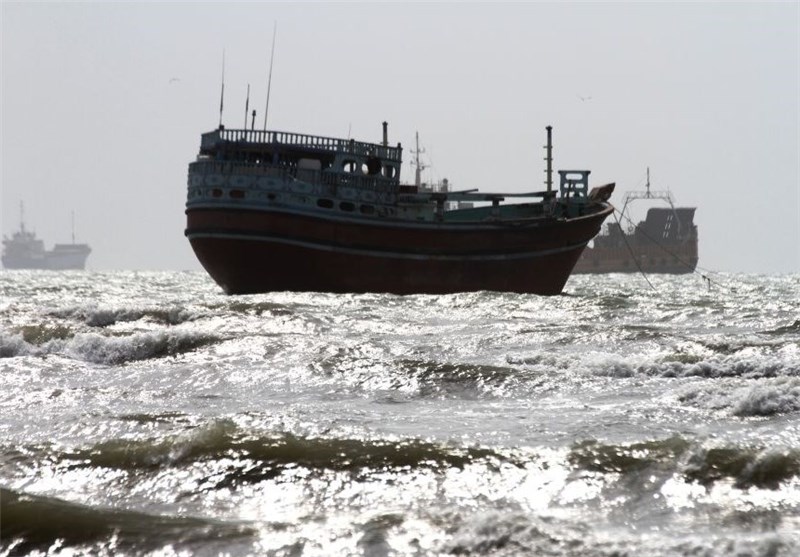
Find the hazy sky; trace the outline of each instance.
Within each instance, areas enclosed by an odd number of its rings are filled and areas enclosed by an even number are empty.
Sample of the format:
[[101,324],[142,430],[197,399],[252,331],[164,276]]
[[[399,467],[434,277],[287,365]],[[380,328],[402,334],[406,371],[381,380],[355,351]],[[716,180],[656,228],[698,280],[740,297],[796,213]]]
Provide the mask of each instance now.
[[799,80],[800,24],[797,2],[709,3],[230,3],[2,3],[2,233],[9,234],[18,227],[19,201],[25,201],[26,221],[48,244],[70,240],[70,212],[75,210],[77,238],[92,245],[89,269],[200,269],[183,234],[187,166],[197,153],[201,133],[217,127],[222,53],[226,50],[225,126],[242,127],[247,84],[262,124],[273,23],[278,25],[268,128],[380,141],[382,120],[389,121],[390,142],[404,145],[403,178],[413,180],[409,151],[418,130],[430,165],[427,179],[449,178],[456,188],[522,192],[543,187],[545,126],[553,124],[555,168],[592,170],[593,185],[616,181],[618,204],[626,190],[642,188],[649,165],[653,189],[670,189],[680,205],[696,206],[700,238],[700,266],[714,271],[800,272]]

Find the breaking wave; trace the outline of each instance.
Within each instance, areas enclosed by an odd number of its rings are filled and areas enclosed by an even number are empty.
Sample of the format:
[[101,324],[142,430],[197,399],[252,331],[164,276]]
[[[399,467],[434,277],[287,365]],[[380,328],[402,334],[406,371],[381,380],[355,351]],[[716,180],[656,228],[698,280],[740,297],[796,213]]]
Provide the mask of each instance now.
[[776,489],[784,482],[800,475],[800,450],[761,449],[729,446],[696,450],[691,456],[683,471],[684,476],[705,486],[722,479],[732,479],[736,487],[742,489],[753,487]]
[[224,338],[213,335],[190,332],[169,330],[138,333],[126,336],[108,336],[92,333],[80,333],[71,338],[53,338],[38,346],[26,341],[23,333],[8,335],[0,334],[0,357],[41,356],[56,354],[97,364],[119,364],[128,362],[173,356],[192,351],[200,347],[220,342]]
[[110,337],[89,333],[76,335],[65,347],[65,351],[80,359],[101,364],[118,364],[127,362],[173,356],[183,353],[190,352],[196,349],[223,340],[218,336],[189,332],[158,331],[135,334],[123,337]]
[[106,327],[121,322],[129,322],[143,320],[147,320],[155,323],[167,325],[175,325],[197,319],[199,315],[180,306],[170,307],[151,307],[137,308],[133,307],[111,308],[104,308],[93,305],[84,305],[67,308],[51,310],[49,316],[79,321],[91,327]]
[[592,440],[581,442],[572,447],[567,460],[576,468],[605,474],[614,473],[625,475],[639,473],[645,470],[650,473],[660,470],[667,475],[677,473],[689,481],[708,486],[719,480],[730,479],[736,488],[743,489],[753,487],[776,489],[784,482],[800,476],[800,450],[794,449],[765,448],[732,445],[719,447],[707,447],[693,444],[677,435],[667,439],[620,445],[603,444]]
[[740,377],[754,379],[787,376],[800,376],[800,362],[776,357],[766,357],[748,358],[735,356],[719,359],[702,359],[690,355],[685,358],[673,358],[669,361],[650,361],[639,363],[624,361],[610,361],[594,365],[597,375],[617,377],[630,377],[641,375],[669,378],[687,378],[691,377],[710,378]]
[[14,334],[7,334],[0,331],[0,358],[7,358],[27,355],[31,353],[33,348],[29,343],[25,341],[22,334],[18,333]]
[[800,379],[795,377],[781,377],[752,385],[735,388],[713,385],[693,385],[688,387],[678,396],[678,400],[682,403],[713,410],[729,410],[734,416],[743,417],[767,417],[800,411]]
[[740,416],[768,416],[791,412],[800,411],[800,379],[794,378],[783,378],[769,385],[757,385],[750,388],[745,391],[734,406],[734,414]]

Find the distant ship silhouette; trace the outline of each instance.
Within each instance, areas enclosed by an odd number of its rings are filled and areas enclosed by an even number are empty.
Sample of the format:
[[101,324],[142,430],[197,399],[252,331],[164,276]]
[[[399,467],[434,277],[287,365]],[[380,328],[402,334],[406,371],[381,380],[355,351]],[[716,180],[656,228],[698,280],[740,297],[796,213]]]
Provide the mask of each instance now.
[[76,244],[74,236],[74,217],[73,224],[72,242],[68,244],[56,244],[52,250],[46,250],[43,241],[37,238],[34,232],[26,230],[23,215],[23,204],[20,202],[20,228],[9,238],[4,236],[3,240],[2,265],[7,269],[83,270],[91,249],[88,244]]

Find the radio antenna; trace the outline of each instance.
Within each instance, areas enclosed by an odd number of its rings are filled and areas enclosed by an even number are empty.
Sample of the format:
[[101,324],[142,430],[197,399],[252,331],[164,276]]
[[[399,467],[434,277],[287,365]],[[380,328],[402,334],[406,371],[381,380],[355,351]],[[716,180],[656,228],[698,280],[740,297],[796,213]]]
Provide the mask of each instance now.
[[220,111],[219,124],[220,130],[222,127],[223,104],[224,98],[224,87],[225,65],[225,50],[223,49],[222,65],[221,86],[220,107],[219,111]]
[[271,81],[273,65],[274,58],[275,44],[276,35],[277,29],[277,21],[274,22],[273,37],[272,46],[270,60],[270,64],[268,80],[268,86],[264,119],[264,125],[263,130],[266,131],[267,127],[268,112],[270,96],[271,88]]
[[247,89],[246,104],[245,108],[244,129],[248,128],[247,127],[247,120],[249,109],[250,84],[248,82]]

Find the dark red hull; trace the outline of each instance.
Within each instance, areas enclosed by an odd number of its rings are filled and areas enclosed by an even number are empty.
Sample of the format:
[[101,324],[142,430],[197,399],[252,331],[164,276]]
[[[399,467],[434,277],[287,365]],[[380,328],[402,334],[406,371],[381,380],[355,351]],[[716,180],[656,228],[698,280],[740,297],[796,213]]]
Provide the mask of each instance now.
[[485,290],[552,295],[560,293],[587,242],[596,235],[611,208],[607,206],[591,214],[576,218],[499,224],[454,223],[428,224],[368,219],[329,218],[308,213],[274,210],[218,208],[193,208],[187,210],[187,235],[198,258],[209,274],[227,293],[238,294],[277,291],[296,291],[418,293],[433,294]]

